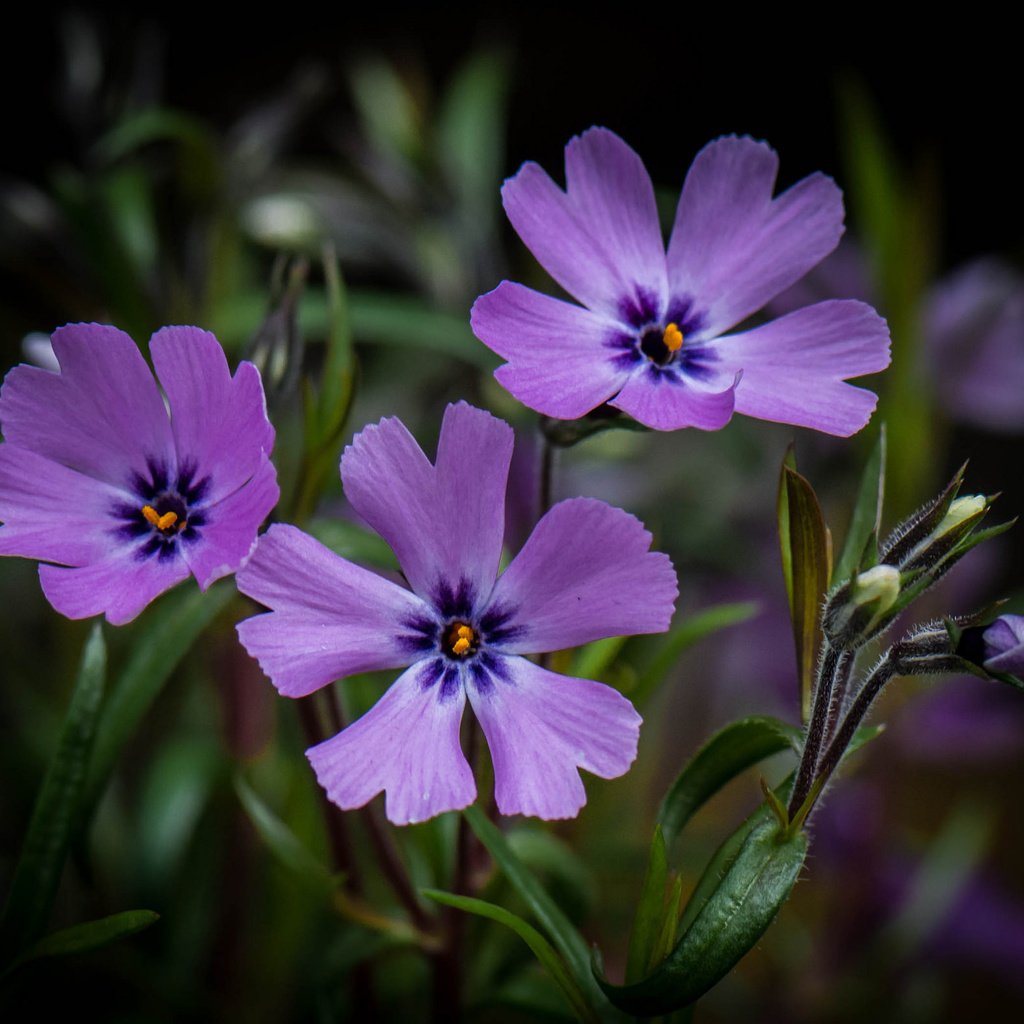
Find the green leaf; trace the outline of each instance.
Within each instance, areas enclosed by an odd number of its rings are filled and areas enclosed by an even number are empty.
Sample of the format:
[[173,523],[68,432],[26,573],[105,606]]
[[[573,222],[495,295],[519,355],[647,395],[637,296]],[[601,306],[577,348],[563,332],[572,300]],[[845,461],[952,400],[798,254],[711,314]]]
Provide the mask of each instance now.
[[41,935],[48,921],[73,833],[73,828],[83,791],[89,757],[93,747],[105,683],[106,651],[101,625],[96,623],[86,643],[75,687],[54,756],[49,765],[38,796],[15,873],[9,898],[0,925],[0,963],[7,962]]
[[150,910],[134,910],[122,912],[54,932],[40,940],[23,952],[11,966],[11,971],[29,961],[49,957],[77,954],[93,951],[143,930],[159,920],[160,915]]
[[618,987],[598,978],[603,990],[615,1006],[627,1012],[642,1015],[665,1014],[690,1004],[714,986],[760,940],[794,887],[807,854],[808,838],[803,832],[788,837],[773,819],[758,826],[748,834],[723,876],[670,955],[642,982]]
[[666,794],[658,814],[666,846],[671,846],[693,814],[728,782],[748,768],[769,756],[788,749],[799,753],[802,745],[802,731],[773,717],[756,716],[739,720],[726,726],[707,741],[686,766]]
[[438,160],[445,171],[453,192],[468,216],[489,223],[494,221],[497,205],[494,201],[500,187],[504,162],[505,120],[505,102],[508,89],[508,60],[503,52],[486,51],[472,55],[459,70],[447,92],[437,120],[436,140]]
[[491,372],[501,362],[490,349],[480,343],[470,329],[467,316],[438,311],[419,299],[402,294],[352,289],[349,294],[349,306],[354,336],[361,342],[430,349],[436,352],[457,357],[465,362]]
[[665,893],[668,875],[666,845],[660,824],[655,829],[639,902],[637,906],[629,944],[625,977],[627,984],[641,980],[656,962],[655,951],[665,912]]
[[398,562],[388,544],[379,536],[354,523],[339,519],[313,519],[307,525],[308,532],[337,555],[352,561],[398,571]]
[[323,259],[329,313],[326,350],[320,385],[318,418],[320,431],[318,443],[333,446],[345,423],[353,395],[355,361],[347,295],[334,247],[325,247]]
[[499,906],[479,899],[457,895],[433,889],[424,889],[422,893],[439,903],[501,923],[521,937],[565,995],[577,1020],[596,1023],[600,1020],[573,976],[566,968],[565,963],[545,937],[523,919]]
[[135,735],[140,723],[165,684],[200,634],[227,605],[235,593],[233,582],[225,581],[211,587],[205,594],[189,587],[178,588],[150,608],[145,618],[132,627],[132,655],[115,680],[98,726],[79,816],[79,827],[84,826],[103,791],[125,744]]
[[630,690],[629,695],[634,704],[642,706],[662,682],[685,651],[706,637],[719,630],[747,621],[759,612],[758,605],[753,602],[737,602],[712,606],[676,624],[662,640],[657,652],[651,662],[640,672],[636,685]]
[[610,637],[588,643],[576,651],[567,674],[580,678],[601,680],[608,669],[612,665],[629,637]]
[[[886,433],[884,422],[880,428],[877,441],[865,466],[842,552],[834,568],[831,582],[842,583],[858,572],[877,564],[877,539],[880,531],[884,492],[886,452]],[[864,554],[873,537],[875,547],[874,558],[869,558],[865,563]]]
[[462,812],[476,835],[542,926],[592,1007],[606,1003],[591,972],[589,951],[584,939],[536,879],[515,855],[500,831],[476,806],[470,806]]
[[402,159],[415,158],[419,151],[421,138],[421,117],[413,94],[391,64],[384,59],[369,55],[351,65],[350,78],[353,99],[370,141],[386,155]]
[[804,722],[809,718],[813,675],[820,642],[819,612],[831,573],[830,538],[818,500],[809,482],[784,462],[780,480],[779,503],[779,529],[794,638],[801,698],[801,711]]
[[337,886],[336,880],[326,865],[309,850],[294,833],[260,798],[242,777],[235,778],[235,788],[241,802],[254,827],[275,857],[304,883],[326,892],[333,891]]

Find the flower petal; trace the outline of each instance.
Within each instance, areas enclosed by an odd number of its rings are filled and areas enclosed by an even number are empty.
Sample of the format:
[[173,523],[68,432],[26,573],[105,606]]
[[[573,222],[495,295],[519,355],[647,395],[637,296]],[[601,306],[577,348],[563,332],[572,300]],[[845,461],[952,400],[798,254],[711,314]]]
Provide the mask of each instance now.
[[269,456],[274,445],[274,430],[267,417],[264,395],[259,371],[251,363],[242,362],[232,378],[222,347],[212,333],[195,327],[171,326],[157,331],[149,344],[156,371],[170,402],[172,427],[180,466],[195,465],[197,478],[208,477],[211,482],[210,499],[215,502],[238,489],[255,474],[264,455]]
[[263,454],[255,475],[246,483],[203,512],[206,520],[197,543],[183,546],[185,559],[203,591],[216,580],[237,570],[245,561],[256,546],[258,529],[277,502],[280,494],[276,479],[276,472],[267,455]]
[[414,592],[439,606],[438,592],[446,586],[468,591],[471,604],[486,600],[497,573],[503,539],[505,490],[513,442],[513,430],[504,422],[463,402],[447,407],[439,437],[436,467],[431,464],[405,426],[397,418],[385,419],[358,434],[342,456],[341,473],[346,495],[358,514],[391,545]]
[[764,143],[747,138],[727,137],[710,142],[696,157],[686,177],[668,250],[668,266],[672,295],[692,297],[705,317],[703,327],[711,338],[749,316],[804,275],[835,248],[843,231],[842,193],[829,177],[816,172],[772,200],[779,160],[775,152]]
[[869,420],[878,398],[871,392],[844,383],[844,379],[878,372],[890,365],[889,334],[886,322],[870,307],[854,300],[833,300],[807,307],[750,331],[717,339],[713,346],[724,367],[743,374],[736,391],[736,411],[757,418],[813,428],[833,435],[848,436],[861,429]]
[[110,514],[112,506],[126,499],[124,492],[66,467],[34,452],[9,444],[0,446],[0,519],[4,524],[0,531],[0,555],[14,555],[78,566],[107,559],[118,547]]
[[281,693],[290,697],[304,696],[332,681],[359,672],[404,666],[422,655],[424,636],[411,623],[430,621],[430,611],[413,593],[334,554],[313,538],[292,526],[277,524],[261,537],[251,558],[235,577],[239,590],[272,610],[237,624],[238,637]]
[[345,810],[361,807],[382,791],[386,792],[386,816],[392,823],[402,825],[423,821],[447,811],[461,809],[474,801],[477,788],[460,744],[459,734],[466,693],[455,669],[454,683],[446,682],[441,658],[418,662],[401,675],[372,709],[338,735],[306,751],[319,782],[333,803]]
[[657,430],[673,430],[691,426],[706,430],[719,430],[731,420],[734,409],[735,374],[715,374],[720,390],[708,390],[706,386],[682,376],[657,376],[657,371],[645,369],[641,372],[634,374],[616,397],[608,404],[625,412],[638,422]]
[[509,362],[494,373],[500,384],[525,405],[543,414],[567,420],[581,417],[614,396],[628,377],[629,370],[616,367],[614,359],[621,351],[607,348],[607,341],[617,330],[615,323],[600,315],[507,281],[476,300],[471,312],[471,325],[478,338]]
[[564,193],[536,163],[526,163],[501,189],[506,214],[522,240],[557,283],[589,308],[622,318],[628,310],[654,304],[658,316],[666,296],[665,256],[652,184],[640,158],[623,140],[605,128],[593,128],[568,142],[565,159],[567,188]]
[[[572,647],[605,637],[659,632],[668,628],[678,590],[673,564],[665,554],[649,551],[651,536],[636,517],[595,499],[574,498],[556,504],[539,522],[527,542],[496,583],[489,606],[481,619],[485,632],[501,631],[500,651],[514,653],[536,653]],[[490,631],[485,623],[489,616],[496,624]]]
[[112,625],[122,625],[134,619],[152,600],[189,576],[188,567],[182,558],[139,557],[134,548],[106,561],[74,568],[39,565],[39,577],[45,596],[57,612],[71,619],[87,618],[103,613]]
[[522,814],[548,819],[573,818],[587,800],[578,767],[608,780],[626,773],[636,756],[641,718],[627,699],[605,684],[557,675],[518,657],[498,657],[485,685],[470,684],[469,698],[485,734],[494,766],[496,804],[503,815]]
[[0,419],[6,441],[116,486],[123,486],[152,459],[172,464],[174,448],[170,425],[157,386],[145,361],[131,337],[114,327],[95,324],[76,324],[62,327],[53,334],[53,347],[62,367],[60,373],[23,365],[8,372],[0,397]]

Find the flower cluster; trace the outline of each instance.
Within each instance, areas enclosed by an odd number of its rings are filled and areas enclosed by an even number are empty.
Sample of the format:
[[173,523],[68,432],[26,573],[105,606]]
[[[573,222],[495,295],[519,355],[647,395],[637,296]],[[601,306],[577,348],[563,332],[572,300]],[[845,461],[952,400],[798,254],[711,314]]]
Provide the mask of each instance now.
[[578,767],[608,779],[624,774],[635,757],[640,719],[628,700],[607,685],[554,674],[524,656],[571,647],[607,636],[666,630],[677,592],[675,573],[667,556],[649,551],[651,537],[634,517],[598,501],[578,498],[561,502],[544,515],[514,561],[498,576],[504,529],[504,497],[513,441],[511,428],[487,413],[462,403],[447,408],[433,465],[400,421],[388,418],[362,431],[342,456],[341,472],[346,494],[356,512],[392,546],[411,590],[336,556],[294,526],[273,526],[237,578],[239,589],[272,610],[240,623],[239,638],[284,696],[301,697],[346,675],[378,669],[406,668],[377,704],[354,724],[307,752],[320,782],[338,807],[355,809],[385,790],[387,817],[398,824],[417,822],[473,802],[477,790],[458,735],[467,699],[487,738],[494,766],[496,803],[501,813],[561,818],[575,815],[586,800]]

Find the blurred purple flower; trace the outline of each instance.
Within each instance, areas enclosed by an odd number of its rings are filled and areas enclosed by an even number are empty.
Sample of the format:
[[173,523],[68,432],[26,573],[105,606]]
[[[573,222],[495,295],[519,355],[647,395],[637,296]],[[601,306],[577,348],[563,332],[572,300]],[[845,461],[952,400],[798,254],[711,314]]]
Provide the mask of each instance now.
[[766,144],[736,137],[719,138],[700,151],[686,177],[667,253],[661,236],[652,183],[638,155],[611,131],[596,127],[568,142],[565,192],[535,163],[527,163],[502,188],[505,210],[519,235],[556,282],[587,308],[581,308],[507,281],[476,301],[470,318],[476,335],[508,362],[496,371],[497,379],[521,402],[545,415],[574,420],[606,402],[653,429],[721,429],[735,412],[846,436],[864,427],[876,405],[875,394],[846,384],[845,379],[878,372],[890,364],[887,326],[870,307],[857,301],[825,301],[746,332],[724,334],[800,278],[834,249],[842,232],[843,210],[840,191],[826,175],[814,174],[772,199],[779,159]]
[[983,637],[985,659],[984,666],[988,671],[1024,676],[1024,616],[1008,614],[998,617],[985,631]]
[[170,409],[170,419],[159,389],[139,349],[127,334],[109,325],[75,324],[58,329],[51,339],[61,372],[21,365],[8,372],[0,396],[0,417],[6,441],[0,449],[0,553],[55,563],[38,567],[42,588],[53,608],[72,619],[104,614],[113,625],[131,621],[152,599],[192,574],[202,589],[241,566],[255,544],[257,530],[279,497],[275,471],[270,459],[275,433],[267,418],[261,380],[255,366],[242,362],[233,378],[219,343],[212,334],[194,327],[164,327],[151,338],[150,351]]
[[[932,381],[945,415],[964,423],[994,431],[1024,431],[1024,277],[998,260],[990,257],[972,261],[936,282],[923,297],[920,312],[923,339],[921,372]],[[859,298],[877,305],[880,300],[869,276],[866,256],[856,242],[846,238],[830,256],[769,304],[772,312],[779,316],[815,301],[832,298]]]
[[571,647],[612,635],[658,632],[668,627],[677,590],[675,573],[667,556],[649,551],[651,536],[635,518],[600,501],[579,498],[561,502],[546,513],[509,567],[498,577],[504,525],[504,499],[512,447],[512,429],[487,413],[460,402],[446,410],[433,465],[398,419],[385,419],[361,432],[342,456],[344,490],[356,512],[393,547],[411,591],[341,558],[287,524],[271,527],[237,581],[240,589],[272,610],[238,624],[239,639],[285,696],[300,697],[353,673],[408,666],[373,708],[339,734],[307,751],[329,799],[345,810],[362,806],[383,790],[388,818],[397,825],[419,821],[472,803],[477,789],[458,737],[465,701],[470,701],[491,749],[498,810],[552,819],[575,816],[586,799],[578,767],[608,779],[625,773],[635,757],[640,719],[629,701],[606,685],[550,673],[522,655]]

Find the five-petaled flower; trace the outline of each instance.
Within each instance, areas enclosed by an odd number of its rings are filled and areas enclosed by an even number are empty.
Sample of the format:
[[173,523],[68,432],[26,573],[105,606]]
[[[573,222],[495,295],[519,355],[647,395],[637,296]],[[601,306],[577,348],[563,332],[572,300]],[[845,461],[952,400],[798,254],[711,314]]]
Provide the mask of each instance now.
[[268,420],[259,372],[251,363],[241,363],[233,378],[216,337],[196,327],[164,327],[151,338],[150,352],[171,413],[138,347],[127,334],[111,326],[75,323],[55,331],[52,344],[61,372],[23,365],[10,370],[0,392],[0,421],[5,437],[0,452],[0,554],[40,559],[39,576],[45,595],[57,611],[73,619],[104,613],[113,625],[130,621],[154,598],[192,573],[202,589],[241,566],[254,546],[258,528],[279,497],[275,471],[270,459],[275,434]]
[[666,630],[678,588],[669,557],[649,550],[651,536],[633,516],[597,500],[578,498],[560,502],[544,515],[514,561],[498,576],[504,529],[504,496],[513,443],[511,427],[464,402],[447,408],[433,465],[399,419],[386,419],[361,431],[340,460],[345,494],[356,512],[392,546],[410,590],[333,554],[294,526],[273,525],[236,581],[240,589],[272,610],[239,623],[240,640],[286,697],[302,697],[342,677],[371,670],[406,668],[372,709],[337,735],[310,749],[307,754],[329,798],[344,810],[359,807],[386,790],[386,816],[396,824],[416,822],[470,804],[477,794],[473,775],[460,744],[460,722],[468,698],[491,748],[498,810],[552,819],[574,816],[586,800],[578,767],[608,779],[625,773],[636,755],[640,719],[629,700],[604,684],[561,676],[528,661],[524,655],[572,647],[606,636]]
[[606,402],[653,429],[723,428],[734,412],[846,436],[864,427],[876,404],[876,396],[844,381],[884,369],[890,361],[886,323],[865,303],[841,300],[818,303],[750,330],[725,335],[812,268],[836,247],[843,230],[843,198],[832,180],[818,172],[772,199],[779,159],[765,143],[731,136],[713,141],[699,153],[686,176],[667,252],[661,235],[652,183],[638,155],[613,132],[596,127],[568,142],[565,192],[535,163],[527,163],[502,188],[504,207],[517,233],[556,282],[586,309],[507,281],[475,302],[471,323],[477,336],[508,362],[496,371],[497,379],[523,404],[552,417],[575,420]]

